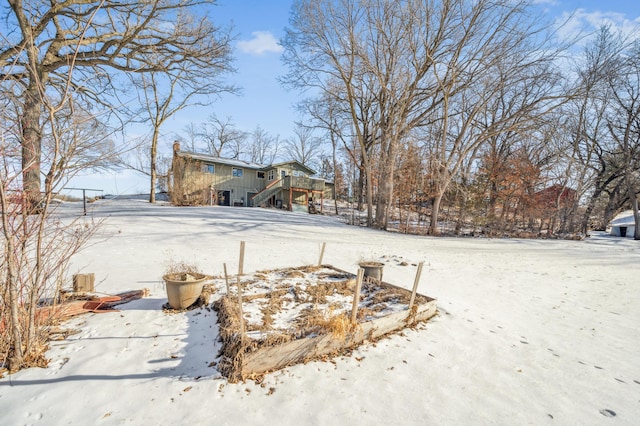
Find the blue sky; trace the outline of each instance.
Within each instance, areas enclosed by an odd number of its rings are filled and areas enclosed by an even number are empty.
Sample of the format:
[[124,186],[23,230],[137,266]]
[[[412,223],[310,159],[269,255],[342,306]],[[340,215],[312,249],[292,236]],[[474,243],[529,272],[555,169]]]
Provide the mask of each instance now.
[[[214,22],[223,23],[233,22],[238,37],[234,48],[238,73],[230,78],[244,89],[243,96],[226,96],[211,106],[211,110],[221,117],[231,116],[237,125],[244,130],[249,131],[259,125],[272,134],[279,134],[281,138],[289,137],[293,128],[293,122],[296,117],[291,105],[299,98],[299,94],[286,92],[277,82],[277,77],[285,73],[286,69],[280,61],[281,49],[277,42],[284,34],[284,29],[288,24],[289,13],[292,1],[288,0],[222,0],[210,11]],[[634,19],[636,24],[640,24],[640,0],[591,1],[577,0],[568,1],[556,0],[537,0],[539,4],[551,18],[559,17],[580,9],[571,22],[576,26],[596,27],[607,19],[616,26],[631,26]],[[187,113],[179,121],[189,122]]]
[[296,93],[289,93],[280,87],[277,78],[285,72],[280,59],[282,49],[277,42],[284,34],[284,29],[287,25],[291,1],[239,0],[222,0],[210,10],[210,16],[217,25],[232,24],[237,37],[234,43],[235,66],[238,73],[229,76],[229,80],[242,88],[242,94],[238,96],[226,95],[205,110],[179,116],[172,125],[180,128],[192,121],[196,122],[195,117],[202,116],[202,122],[213,112],[220,118],[230,117],[238,128],[249,132],[259,126],[274,136],[279,134],[281,139],[289,137],[292,130],[295,113],[292,107],[297,98]]
[[[160,149],[169,154],[174,132],[181,132],[190,121],[198,124],[205,121],[210,114],[214,113],[220,118],[230,117],[237,128],[250,132],[259,126],[274,136],[279,135],[281,139],[289,138],[294,127],[293,123],[297,118],[293,105],[300,97],[298,93],[286,92],[276,79],[287,71],[280,61],[281,49],[277,42],[283,35],[288,22],[291,0],[220,0],[208,13],[217,25],[232,24],[237,37],[233,44],[237,73],[228,77],[230,81],[243,88],[240,96],[225,95],[208,108],[196,107],[181,112],[165,125]],[[629,28],[640,24],[640,1],[636,0],[536,0],[538,5],[552,21],[574,14],[569,23],[561,31],[569,33],[579,28],[594,29],[607,21],[617,28]],[[105,193],[119,193],[148,192],[147,178],[131,171],[97,176],[86,176],[74,179],[72,186],[79,186],[104,189]]]

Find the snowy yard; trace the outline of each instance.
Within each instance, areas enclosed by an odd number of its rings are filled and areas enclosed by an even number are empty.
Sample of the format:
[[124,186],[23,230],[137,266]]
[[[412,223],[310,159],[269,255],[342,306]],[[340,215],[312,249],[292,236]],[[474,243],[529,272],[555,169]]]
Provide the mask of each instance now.
[[[1,425],[114,424],[350,424],[572,424],[637,425],[640,417],[640,243],[599,233],[584,241],[429,238],[388,233],[344,225],[335,218],[261,209],[213,207],[178,208],[132,200],[104,200],[92,205],[87,220],[106,218],[100,234],[74,261],[71,273],[95,272],[97,292],[110,294],[149,287],[152,296],[118,306],[120,312],[82,315],[66,324],[80,332],[51,344],[49,368],[23,371],[0,379]],[[176,314],[162,311],[166,296],[161,276],[170,259],[196,261],[206,274],[222,275],[224,262],[232,273],[237,271],[239,243],[246,240],[244,272],[316,264],[323,241],[327,243],[323,262],[353,273],[362,259],[385,262],[384,280],[411,290],[417,263],[426,262],[418,292],[437,299],[439,314],[419,327],[359,348],[349,357],[294,366],[266,375],[263,382],[228,383],[213,366],[220,348],[215,312],[204,308]],[[63,214],[81,214],[81,204],[64,204]]]

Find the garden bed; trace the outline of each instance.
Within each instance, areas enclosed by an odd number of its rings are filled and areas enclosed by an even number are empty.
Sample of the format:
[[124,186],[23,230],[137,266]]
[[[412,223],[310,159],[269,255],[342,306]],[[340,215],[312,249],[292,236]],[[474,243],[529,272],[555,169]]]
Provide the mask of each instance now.
[[[365,341],[372,341],[382,336],[426,320],[436,314],[436,300],[416,293],[411,308],[412,291],[373,279],[362,281],[358,302],[354,304],[354,296],[357,291],[357,275],[326,265],[264,271],[232,278],[229,287],[229,292],[214,302],[214,307],[218,313],[222,346],[219,371],[231,381],[236,381],[259,377],[263,374],[294,364],[338,354],[352,349]],[[213,285],[219,288],[227,286],[223,278]]]

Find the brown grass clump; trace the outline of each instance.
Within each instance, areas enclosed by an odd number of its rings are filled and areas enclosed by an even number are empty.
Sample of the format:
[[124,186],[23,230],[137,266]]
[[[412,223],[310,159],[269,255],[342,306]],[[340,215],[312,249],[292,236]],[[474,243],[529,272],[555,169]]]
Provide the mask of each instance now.
[[218,370],[232,383],[245,380],[242,371],[244,356],[248,353],[252,352],[261,347],[277,345],[292,340],[292,336],[283,333],[275,332],[266,333],[264,338],[260,339],[252,339],[240,334],[240,321],[244,321],[239,315],[237,299],[231,297],[223,296],[213,304],[214,309],[218,312],[219,332],[220,339],[222,343],[222,348],[219,354],[220,358],[218,365]]
[[326,334],[330,333],[336,338],[344,340],[348,334],[354,331],[357,325],[352,323],[350,319],[345,312],[333,316],[334,309],[332,308],[326,313],[316,308],[308,308],[302,312],[296,321],[298,337],[305,337],[314,334]]
[[417,314],[418,306],[419,305],[415,304],[410,308],[409,313],[405,320],[405,324],[408,326],[412,326],[416,324],[416,318]]
[[299,286],[296,286],[290,289],[293,296],[294,301],[301,304],[304,303],[309,303],[313,302],[310,299],[309,295],[303,288]]
[[373,318],[375,318],[377,313],[381,311],[384,307],[379,306],[374,308],[365,307],[361,307],[358,309],[357,316],[357,320],[361,322],[367,321]]
[[355,281],[354,275],[347,272],[341,272],[335,271],[337,272],[322,272],[317,274],[317,278],[319,281],[336,280],[342,281],[343,280],[351,280]]
[[220,339],[223,344],[219,356],[222,358],[218,364],[218,370],[232,382],[242,380],[242,376],[238,376],[241,371],[243,354],[246,349],[244,336],[240,335],[240,318],[237,303],[233,303],[231,298],[225,296],[214,302],[214,308],[218,313],[219,331]]
[[351,322],[351,320],[346,313],[342,313],[337,315],[331,316],[328,318],[324,327],[327,331],[331,333],[333,336],[342,340],[346,340],[346,336],[351,333],[356,329],[356,323]]
[[302,272],[309,273],[313,273],[325,267],[323,266],[311,265],[308,265],[294,268]]
[[262,324],[256,329],[262,332],[266,331],[273,330],[273,315],[281,311],[284,300],[284,295],[288,293],[280,290],[267,294],[268,302],[261,308],[262,318]]
[[282,273],[283,277],[286,278],[304,278],[305,274],[301,271],[296,269],[291,269],[293,270],[287,270]]
[[352,296],[355,288],[355,280],[349,280],[347,281],[338,281],[334,282],[330,281],[326,282],[321,282],[316,285],[311,285],[306,288],[306,292],[309,294],[308,302],[313,303],[318,303],[322,304],[327,302],[326,298],[337,293],[338,294],[344,296]]

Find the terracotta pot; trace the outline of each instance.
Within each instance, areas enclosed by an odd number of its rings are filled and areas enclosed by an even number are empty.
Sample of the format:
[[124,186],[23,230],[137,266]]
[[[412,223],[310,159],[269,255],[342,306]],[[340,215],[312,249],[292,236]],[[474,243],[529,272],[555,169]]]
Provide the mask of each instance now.
[[203,274],[195,273],[191,274],[169,274],[162,277],[165,283],[169,305],[174,309],[180,310],[185,309],[192,305],[200,296],[207,276]]
[[364,277],[374,279],[380,281],[382,281],[384,263],[378,262],[363,262],[358,265],[364,269]]

